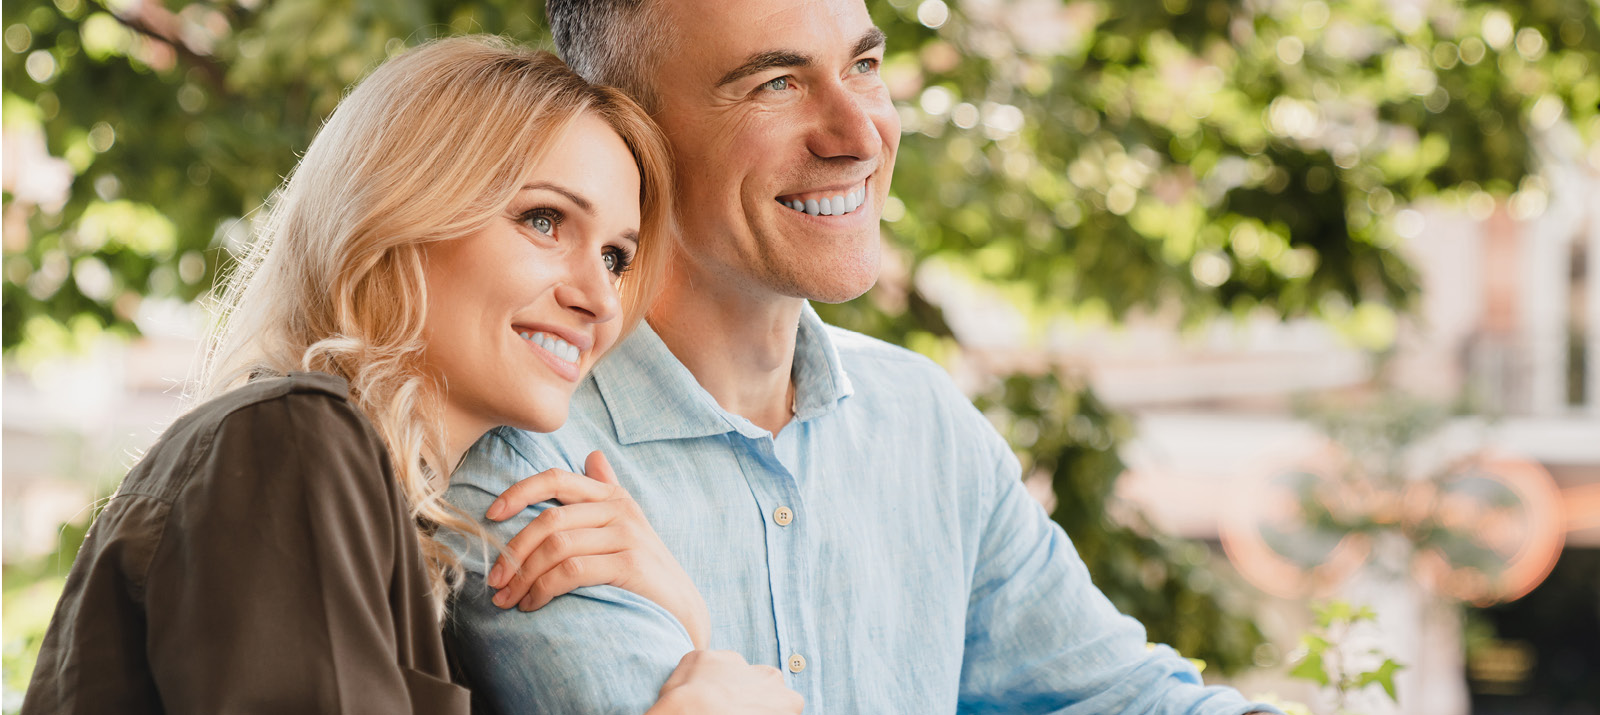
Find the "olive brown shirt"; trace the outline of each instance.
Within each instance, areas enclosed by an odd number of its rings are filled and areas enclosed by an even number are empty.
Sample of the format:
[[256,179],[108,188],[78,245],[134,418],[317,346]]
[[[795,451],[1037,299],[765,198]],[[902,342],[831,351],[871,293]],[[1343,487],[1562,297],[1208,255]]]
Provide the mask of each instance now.
[[25,715],[56,713],[467,713],[468,691],[450,682],[443,639],[430,600],[420,542],[381,439],[348,398],[345,381],[320,373],[296,373],[254,382],[211,400],[179,419],[145,455],[98,518],[79,552],[50,625],[22,708]]

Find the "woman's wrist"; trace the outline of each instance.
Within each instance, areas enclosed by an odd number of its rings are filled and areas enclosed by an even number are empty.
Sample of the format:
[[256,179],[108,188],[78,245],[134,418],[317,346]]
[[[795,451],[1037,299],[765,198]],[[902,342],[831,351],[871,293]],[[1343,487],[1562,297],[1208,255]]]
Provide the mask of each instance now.
[[695,650],[706,650],[709,646],[710,627],[708,610],[703,600],[695,591],[693,600],[680,609],[682,624],[689,636]]

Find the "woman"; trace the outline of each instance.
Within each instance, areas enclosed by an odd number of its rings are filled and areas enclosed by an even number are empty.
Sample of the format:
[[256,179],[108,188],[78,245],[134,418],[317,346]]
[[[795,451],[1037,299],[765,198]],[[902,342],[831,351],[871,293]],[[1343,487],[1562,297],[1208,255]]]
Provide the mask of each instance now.
[[[666,256],[669,172],[664,145],[642,110],[615,91],[589,86],[553,57],[487,38],[456,38],[420,47],[383,65],[353,91],[328,121],[285,186],[257,243],[229,282],[198,390],[205,401],[174,424],[148,452],[98,519],[72,570],[24,702],[24,713],[93,712],[466,712],[466,691],[450,682],[438,620],[446,598],[463,578],[458,560],[438,539],[452,528],[494,548],[474,519],[441,501],[451,468],[478,436],[499,423],[549,431],[562,424],[576,382],[641,314]],[[562,581],[569,568],[518,576],[550,594],[601,583],[620,584],[667,606],[704,645],[706,606],[598,457],[590,463],[604,484],[572,474],[541,475],[549,497],[611,505],[626,515],[592,548],[567,555],[635,569],[584,568],[582,578]],[[799,712],[799,701],[772,667],[746,665],[737,655],[695,652],[673,673],[652,713]]]

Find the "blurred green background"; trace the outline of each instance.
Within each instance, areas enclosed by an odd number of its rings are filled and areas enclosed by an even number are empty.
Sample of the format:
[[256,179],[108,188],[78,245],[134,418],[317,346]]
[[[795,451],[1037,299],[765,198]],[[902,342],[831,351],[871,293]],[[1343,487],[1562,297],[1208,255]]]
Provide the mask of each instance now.
[[[818,307],[826,319],[921,351],[949,365],[962,364],[970,350],[947,323],[943,297],[919,279],[930,265],[996,290],[1038,331],[1055,320],[1114,326],[1132,311],[1171,313],[1181,326],[1259,314],[1324,320],[1354,345],[1381,353],[1393,344],[1397,319],[1416,302],[1417,273],[1394,247],[1417,229],[1396,216],[1419,199],[1432,199],[1480,218],[1500,206],[1516,217],[1536,215],[1549,199],[1539,136],[1556,125],[1571,127],[1591,149],[1600,137],[1600,3],[1584,0],[1497,3],[1466,0],[968,0],[873,0],[868,7],[890,39],[883,71],[906,131],[883,228],[891,259],[880,286],[851,304]],[[3,9],[5,132],[3,343],[7,364],[25,370],[139,332],[136,319],[148,301],[201,298],[250,231],[250,222],[348,86],[385,58],[435,36],[488,31],[547,46],[540,2],[499,0],[8,0]],[[1129,424],[1069,368],[1047,363],[991,370],[975,386],[978,402],[1015,444],[1027,474],[1045,474],[1055,494],[1053,515],[1073,537],[1102,589],[1161,640],[1227,674],[1251,666],[1261,640],[1248,595],[1209,575],[1213,558],[1204,546],[1168,536],[1133,515],[1108,515]],[[15,709],[56,594],[82,533],[82,524],[61,530],[56,555],[4,567],[4,706]],[[96,475],[103,496],[121,474]]]

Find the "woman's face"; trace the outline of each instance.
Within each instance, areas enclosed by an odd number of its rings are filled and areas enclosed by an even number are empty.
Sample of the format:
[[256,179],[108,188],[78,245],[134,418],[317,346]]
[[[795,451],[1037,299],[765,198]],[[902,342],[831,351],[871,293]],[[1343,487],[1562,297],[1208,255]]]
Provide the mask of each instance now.
[[428,292],[424,355],[428,367],[443,381],[446,429],[483,431],[502,424],[543,432],[553,431],[566,421],[569,401],[579,381],[619,336],[622,318],[616,282],[635,252],[640,221],[640,176],[632,156],[621,138],[602,120],[586,112],[551,148],[501,214],[480,231],[463,238],[427,244],[423,251]]

